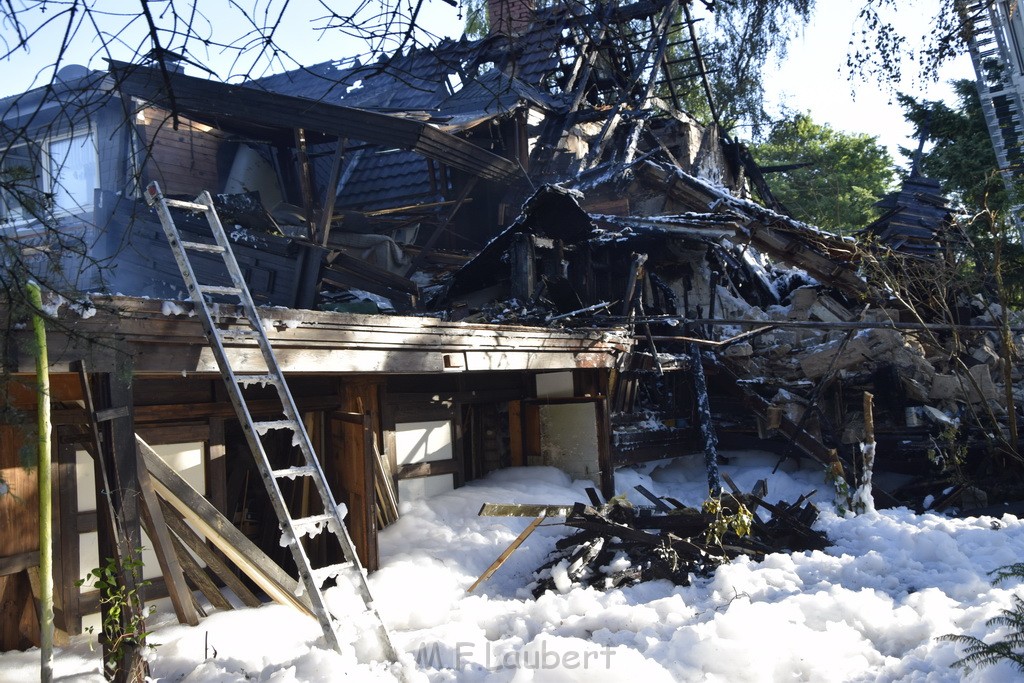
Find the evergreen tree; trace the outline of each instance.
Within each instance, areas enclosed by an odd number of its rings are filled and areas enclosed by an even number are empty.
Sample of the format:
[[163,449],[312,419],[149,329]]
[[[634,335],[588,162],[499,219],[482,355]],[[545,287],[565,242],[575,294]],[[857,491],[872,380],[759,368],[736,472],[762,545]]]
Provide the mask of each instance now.
[[[955,105],[932,101],[921,101],[904,94],[898,96],[906,117],[931,146],[921,157],[920,169],[923,174],[940,181],[960,215],[958,222],[971,241],[963,246],[976,270],[981,273],[994,274],[996,248],[1000,249],[1002,275],[1008,304],[1019,308],[1024,302],[1024,251],[1019,241],[1002,239],[1006,228],[1012,236],[1016,230],[1007,224],[1010,201],[998,169],[994,151],[984,119],[980,102],[973,80],[959,80],[952,83],[958,99]],[[906,156],[912,157],[911,151],[902,150]]]
[[750,145],[755,158],[762,167],[783,166],[791,168],[767,176],[772,193],[795,218],[834,232],[847,233],[865,226],[877,217],[878,211],[872,205],[893,186],[894,176],[893,160],[887,150],[877,142],[877,138],[864,134],[848,134],[814,122],[807,114],[797,114],[776,124],[762,143]]

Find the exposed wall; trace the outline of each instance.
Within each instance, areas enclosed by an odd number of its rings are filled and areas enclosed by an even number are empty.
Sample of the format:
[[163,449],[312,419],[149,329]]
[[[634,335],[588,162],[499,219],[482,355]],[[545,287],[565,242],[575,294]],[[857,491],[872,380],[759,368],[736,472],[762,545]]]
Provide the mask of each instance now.
[[215,193],[221,190],[219,167],[221,150],[228,140],[224,132],[179,116],[177,128],[167,111],[148,106],[137,113],[135,123],[140,139],[137,152],[145,183],[156,179],[166,195],[196,195],[204,189]]

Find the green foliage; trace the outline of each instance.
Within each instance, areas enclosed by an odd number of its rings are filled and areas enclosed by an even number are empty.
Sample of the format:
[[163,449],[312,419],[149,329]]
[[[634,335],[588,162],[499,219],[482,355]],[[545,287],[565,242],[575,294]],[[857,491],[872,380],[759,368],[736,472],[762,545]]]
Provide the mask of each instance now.
[[[962,79],[951,82],[958,101],[953,105],[937,101],[917,100],[907,94],[898,94],[897,98],[904,111],[905,118],[914,125],[918,138],[923,134],[932,146],[922,157],[920,169],[923,175],[941,181],[957,207],[972,215],[977,214],[985,207],[1000,213],[1006,206],[1007,197],[1000,177],[995,172],[997,164],[974,81]],[[968,228],[974,234],[987,228],[978,220]],[[914,152],[903,149],[903,154],[912,160]]]
[[[932,101],[920,101],[902,94],[897,97],[905,112],[905,118],[915,125],[918,137],[923,134],[932,147],[921,157],[921,174],[940,181],[960,215],[959,227],[970,239],[963,247],[971,265],[978,273],[991,274],[995,271],[993,254],[999,241],[1001,267],[1007,306],[1014,307],[1024,306],[1024,244],[1003,239],[1007,209],[1013,204],[997,171],[997,162],[974,83],[968,79],[952,82],[958,101],[953,105]],[[912,152],[903,149],[905,156],[912,157]]]
[[768,181],[773,193],[795,218],[834,232],[845,233],[864,227],[879,215],[873,205],[882,195],[891,189],[895,178],[892,158],[884,147],[878,144],[876,137],[863,134],[849,134],[836,130],[825,124],[817,124],[806,114],[797,114],[775,124],[763,142],[750,146],[756,160],[761,166],[807,164],[799,168],[768,174]]
[[722,546],[724,536],[730,531],[739,537],[750,535],[753,519],[753,515],[747,507],[740,501],[734,498],[736,508],[734,512],[729,512],[723,504],[721,497],[712,497],[705,501],[702,507],[704,513],[714,515],[714,519],[708,527],[706,534],[706,543]]
[[940,433],[938,437],[931,439],[932,445],[927,452],[928,459],[939,467],[943,473],[950,476],[959,483],[967,481],[961,468],[967,457],[967,448],[959,437],[959,427],[955,425],[950,425]]
[[702,34],[702,48],[710,73],[712,89],[723,127],[729,130],[740,124],[749,125],[752,136],[757,136],[769,119],[764,110],[763,70],[770,56],[784,57],[789,39],[809,21],[815,5],[814,0],[719,0],[714,5],[714,31]]
[[[964,670],[996,664],[1003,660],[1011,661],[1018,671],[1024,673],[1024,599],[1018,595],[1013,595],[1013,607],[1002,610],[1000,614],[986,621],[986,627],[1006,627],[1010,631],[1000,640],[988,643],[976,637],[963,634],[947,634],[938,639],[965,645],[965,655],[952,665]],[[1024,563],[1017,563],[996,569],[989,575],[995,577],[992,584],[998,584],[1006,580],[1024,578]]]
[[466,36],[471,39],[476,39],[483,38],[488,33],[489,25],[486,8],[486,0],[464,0],[462,4],[465,20],[465,27],[464,32]]
[[825,478],[826,482],[832,485],[835,491],[834,503],[837,514],[842,515],[853,508],[852,494],[848,482],[842,473],[841,465],[835,463],[826,467],[825,472]]
[[[138,548],[132,558],[125,560],[120,566],[114,558],[107,558],[105,564],[90,571],[85,579],[77,580],[76,586],[90,585],[100,591],[100,603],[105,609],[100,638],[107,647],[109,655],[106,665],[111,676],[120,666],[127,664],[126,659],[132,652],[147,647],[156,647],[146,642],[150,633],[146,628],[145,619],[154,609],[144,610],[139,589],[149,585],[149,581],[137,581],[135,589],[129,589],[120,583],[119,576],[123,572],[137,579],[141,578],[143,564],[141,559],[142,548]],[[91,627],[87,630],[92,633]]]
[[[916,76],[936,81],[939,68],[949,60],[965,51],[967,31],[958,8],[959,0],[862,0],[854,35],[850,39],[847,66],[851,76],[894,84],[902,81],[904,63],[916,63],[918,67]],[[916,16],[916,21],[896,23],[896,16]],[[914,34],[908,35],[903,28],[913,26]]]

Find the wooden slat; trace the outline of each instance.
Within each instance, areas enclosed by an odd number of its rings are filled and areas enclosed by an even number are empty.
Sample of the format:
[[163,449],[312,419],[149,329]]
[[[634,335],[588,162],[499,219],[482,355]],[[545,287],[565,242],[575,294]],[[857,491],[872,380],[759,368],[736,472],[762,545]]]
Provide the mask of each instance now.
[[237,529],[201,495],[168,466],[151,448],[140,442],[139,447],[147,468],[153,476],[156,491],[221,551],[275,601],[294,607],[312,616],[310,609],[294,596],[298,582],[290,576]]
[[456,459],[431,462],[425,462],[401,466],[397,472],[398,480],[446,474],[460,474],[459,461]]
[[161,501],[162,510],[169,529],[208,566],[211,571],[248,607],[258,607],[263,603],[229,567],[184,520],[174,507],[165,501]]
[[573,504],[565,505],[514,504],[505,504],[485,503],[478,512],[478,516],[507,517],[537,517],[541,516],[550,517],[564,517],[571,513],[574,508]]
[[57,464],[59,486],[57,492],[58,528],[54,534],[61,540],[55,549],[54,580],[55,594],[60,593],[64,617],[63,628],[71,635],[81,634],[80,589],[75,584],[82,574],[80,567],[80,536],[78,530],[76,453],[71,438],[71,429],[67,427],[58,427]]
[[[41,606],[40,602],[41,590],[41,579],[38,565],[26,568],[26,571],[31,589],[33,602],[37,615],[41,613]],[[53,645],[60,647],[66,647],[69,643],[69,636],[66,630],[56,625],[64,623],[64,618],[58,618],[58,611],[54,610],[54,617],[55,624],[53,632]]]
[[545,515],[542,513],[533,520],[527,527],[488,568],[466,591],[471,592],[496,572],[512,554],[541,523],[545,519]]
[[[190,592],[185,582],[181,566],[178,561],[150,475],[140,457],[137,473],[140,492],[140,512],[167,586],[169,596],[179,622],[194,626],[198,624],[199,617],[192,603]],[[142,443],[141,438],[135,437]]]
[[0,576],[6,576],[25,570],[29,568],[38,566],[39,562],[39,551],[30,551],[7,557],[0,557]]
[[233,608],[229,602],[184,545],[175,535],[171,537],[177,559],[191,584],[195,586],[210,602],[214,608],[222,610],[229,610]]

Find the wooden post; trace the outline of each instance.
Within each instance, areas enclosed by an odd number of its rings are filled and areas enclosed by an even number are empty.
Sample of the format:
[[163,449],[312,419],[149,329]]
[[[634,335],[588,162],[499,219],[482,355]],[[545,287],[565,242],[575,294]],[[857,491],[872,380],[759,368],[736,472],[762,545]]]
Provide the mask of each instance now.
[[[185,582],[183,573],[149,474],[144,464],[140,462],[137,467],[141,496],[141,510],[146,528],[158,560],[173,607],[180,623],[194,626],[199,623],[199,616],[193,605],[191,592]],[[141,455],[136,453],[137,459],[141,460]]]
[[637,253],[633,253],[632,258],[626,292],[623,300],[622,313],[623,316],[630,316],[633,311],[633,303],[636,295],[637,287],[644,277],[644,265],[648,258],[647,254]]
[[875,507],[871,487],[874,461],[875,457],[875,435],[873,417],[873,395],[865,390],[863,397],[864,429],[864,439],[862,445],[862,472],[858,489],[853,499],[854,503],[857,507],[859,512],[875,512]]
[[337,144],[330,172],[325,190],[324,203],[319,222],[319,232],[322,237],[322,244],[326,247],[328,243],[335,202],[336,202],[338,182],[343,159],[346,140],[339,137]]
[[35,337],[38,420],[38,467],[37,471],[39,507],[39,528],[40,612],[39,619],[41,632],[40,663],[40,674],[42,683],[51,683],[53,676],[53,638],[54,634],[53,579],[52,499],[51,480],[51,434],[49,372],[45,324],[41,315],[42,303],[39,285],[30,281],[27,287],[29,300],[33,309],[33,328]]
[[[96,454],[97,471],[102,474],[97,479],[97,509],[111,518],[108,522],[98,524],[98,541],[100,562],[109,557],[116,558],[120,568],[119,579],[130,594],[139,596],[121,608],[121,626],[128,630],[134,610],[138,610],[137,620],[142,618],[145,612],[144,599],[138,585],[140,577],[126,565],[140,561],[141,535],[138,474],[133,415],[132,358],[125,348],[115,348],[114,372],[96,375],[98,387],[95,396],[95,411],[92,416],[102,435],[101,447]],[[142,656],[142,642],[122,653],[119,661],[111,658],[110,643],[103,637],[105,672],[116,681],[141,681],[148,672],[148,666]],[[108,605],[102,604],[103,619],[107,619]],[[107,505],[99,504],[104,499]]]
[[718,443],[717,436],[712,418],[705,375],[703,369],[700,346],[696,344],[690,344],[690,352],[693,363],[693,373],[698,415],[700,428],[705,444],[705,461],[708,483],[709,495],[716,498],[720,497],[722,492],[717,460],[718,456]]
[[314,215],[313,188],[310,165],[307,150],[305,130],[301,128],[295,128],[294,134],[296,157],[303,208],[308,226],[309,238],[312,242],[317,242],[317,223]]
[[511,250],[511,296],[524,304],[532,300],[536,280],[534,252],[532,235],[525,233],[515,233],[513,237],[513,242]]

